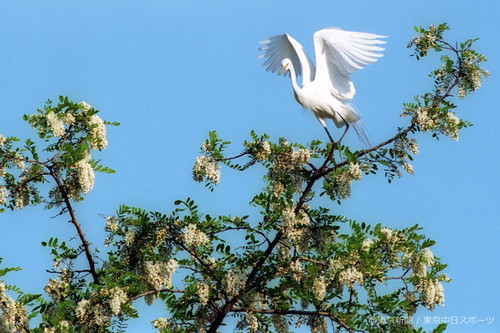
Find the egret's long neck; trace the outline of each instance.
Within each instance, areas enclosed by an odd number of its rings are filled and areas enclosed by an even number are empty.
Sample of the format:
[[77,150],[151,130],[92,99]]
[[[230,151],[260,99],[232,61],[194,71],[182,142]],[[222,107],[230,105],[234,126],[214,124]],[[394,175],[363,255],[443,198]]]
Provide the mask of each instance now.
[[297,82],[297,78],[295,70],[293,66],[290,66],[289,69],[290,77],[292,86],[295,93],[295,95],[296,97],[299,93],[301,89],[298,85]]

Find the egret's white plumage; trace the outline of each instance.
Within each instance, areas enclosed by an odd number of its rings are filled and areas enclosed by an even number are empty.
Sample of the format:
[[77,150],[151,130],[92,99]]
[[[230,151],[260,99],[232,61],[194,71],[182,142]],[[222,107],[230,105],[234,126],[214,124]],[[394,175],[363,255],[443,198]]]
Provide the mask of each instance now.
[[[337,128],[352,125],[361,141],[368,145],[369,143],[360,121],[360,117],[349,101],[354,97],[355,91],[350,75],[381,57],[384,49],[377,45],[386,43],[378,39],[386,37],[369,33],[345,31],[339,28],[328,28],[317,31],[314,35],[314,45],[316,61],[316,67],[304,51],[302,45],[288,34],[277,35],[261,43],[263,53],[260,57],[266,58],[262,66],[267,66],[266,70],[282,75],[287,72],[290,76],[296,100],[304,107],[312,111],[330,136],[326,127],[325,119],[332,119]],[[302,77],[301,87],[297,81],[297,75]]]

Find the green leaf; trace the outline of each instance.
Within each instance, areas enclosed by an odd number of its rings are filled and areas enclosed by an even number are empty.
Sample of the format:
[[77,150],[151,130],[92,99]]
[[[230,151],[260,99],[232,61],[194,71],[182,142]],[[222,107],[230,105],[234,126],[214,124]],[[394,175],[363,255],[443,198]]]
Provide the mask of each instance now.
[[439,333],[443,332],[447,328],[447,324],[445,323],[443,323],[439,325],[431,332],[434,333]]

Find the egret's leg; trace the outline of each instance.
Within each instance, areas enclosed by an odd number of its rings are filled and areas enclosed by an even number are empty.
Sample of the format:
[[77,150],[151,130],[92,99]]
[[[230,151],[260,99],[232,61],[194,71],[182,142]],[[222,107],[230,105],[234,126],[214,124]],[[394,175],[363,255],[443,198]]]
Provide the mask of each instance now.
[[344,122],[346,128],[345,129],[342,135],[338,141],[339,144],[343,139],[347,132],[350,126],[348,122],[341,116],[343,115],[338,114],[338,115]]
[[335,143],[335,142],[329,132],[327,128],[326,123],[324,119],[319,117],[317,114],[316,116],[318,120],[325,130],[327,134],[329,139],[330,139],[331,143]]
[[331,143],[335,143],[335,142],[329,132],[326,126],[322,127],[324,128],[331,142]]

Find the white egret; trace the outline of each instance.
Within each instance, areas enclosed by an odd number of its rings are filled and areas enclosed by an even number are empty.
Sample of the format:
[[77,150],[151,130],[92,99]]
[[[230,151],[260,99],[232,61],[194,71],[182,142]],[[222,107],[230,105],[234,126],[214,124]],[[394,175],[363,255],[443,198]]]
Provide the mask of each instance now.
[[[316,60],[316,68],[303,49],[302,45],[288,34],[283,34],[272,37],[260,43],[264,45],[259,49],[264,52],[259,56],[266,59],[262,66],[267,66],[266,70],[282,75],[288,72],[291,80],[295,98],[303,107],[312,111],[326,131],[330,140],[334,142],[326,126],[325,119],[332,119],[337,127],[347,126],[341,138],[342,139],[351,124],[353,126],[359,138],[365,145],[370,146],[369,142],[360,120],[360,116],[349,102],[354,97],[355,89],[349,75],[377,60],[384,48],[377,46],[386,42],[378,39],[386,37],[370,33],[345,31],[339,28],[327,28],[317,31],[314,35],[314,45]],[[297,82],[297,76],[302,76],[302,87]]]

